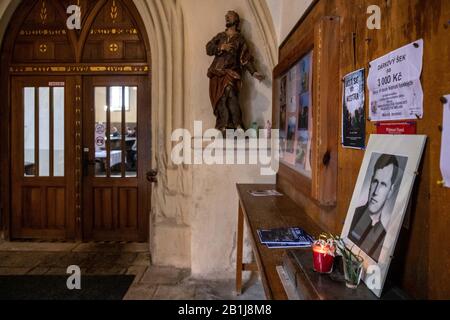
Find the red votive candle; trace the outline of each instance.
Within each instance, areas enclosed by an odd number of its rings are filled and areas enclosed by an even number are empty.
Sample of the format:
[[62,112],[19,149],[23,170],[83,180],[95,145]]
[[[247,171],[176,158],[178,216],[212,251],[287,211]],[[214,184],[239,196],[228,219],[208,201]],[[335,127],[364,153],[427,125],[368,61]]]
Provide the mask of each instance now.
[[333,269],[334,259],[334,254],[335,248],[327,245],[325,246],[321,244],[313,244],[313,261],[314,271],[321,273],[327,274],[331,273]]

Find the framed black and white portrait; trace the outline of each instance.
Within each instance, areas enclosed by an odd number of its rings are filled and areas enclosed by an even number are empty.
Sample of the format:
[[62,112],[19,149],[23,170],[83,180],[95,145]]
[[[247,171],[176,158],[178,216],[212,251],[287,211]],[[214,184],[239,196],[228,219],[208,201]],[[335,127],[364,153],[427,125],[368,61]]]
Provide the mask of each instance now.
[[383,287],[408,204],[426,141],[426,136],[412,135],[372,135],[362,164],[345,223],[341,236],[354,253],[363,257],[365,273],[363,279],[368,287],[380,298]]

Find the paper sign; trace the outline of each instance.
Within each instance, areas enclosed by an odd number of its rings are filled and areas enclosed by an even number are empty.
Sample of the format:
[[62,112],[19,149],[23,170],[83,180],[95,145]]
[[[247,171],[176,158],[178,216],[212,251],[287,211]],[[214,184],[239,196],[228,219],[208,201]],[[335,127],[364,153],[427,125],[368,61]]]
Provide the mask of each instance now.
[[95,150],[98,151],[105,147],[106,140],[105,136],[106,130],[106,128],[104,124],[97,124],[95,127]]
[[446,102],[444,103],[443,126],[442,136],[440,165],[443,178],[444,178],[444,186],[450,189],[450,95],[445,96]]
[[362,69],[349,74],[344,77],[343,109],[342,126],[342,143],[343,147],[362,149],[365,148],[366,115],[365,108],[365,69]]
[[404,120],[423,118],[423,91],[420,79],[422,71],[423,61],[423,51],[424,43],[422,39],[394,51],[370,63],[370,70],[368,78],[368,83],[370,103],[370,116],[372,121],[381,121]]
[[380,122],[382,123],[377,123],[377,134],[381,134],[408,135],[417,134],[417,126],[416,122]]

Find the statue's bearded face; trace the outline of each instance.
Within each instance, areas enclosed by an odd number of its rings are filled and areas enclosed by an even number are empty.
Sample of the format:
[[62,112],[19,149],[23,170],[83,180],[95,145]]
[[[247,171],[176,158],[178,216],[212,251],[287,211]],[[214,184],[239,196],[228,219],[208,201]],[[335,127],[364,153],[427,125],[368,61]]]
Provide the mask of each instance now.
[[235,26],[237,26],[239,22],[239,17],[234,12],[230,11],[230,13],[229,11],[225,17],[226,23],[226,27],[229,28]]

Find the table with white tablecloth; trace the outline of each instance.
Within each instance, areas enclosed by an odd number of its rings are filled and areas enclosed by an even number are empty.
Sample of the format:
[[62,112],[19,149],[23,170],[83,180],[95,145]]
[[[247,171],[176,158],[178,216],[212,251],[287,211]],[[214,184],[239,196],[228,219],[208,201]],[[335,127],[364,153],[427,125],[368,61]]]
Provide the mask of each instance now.
[[[122,162],[122,151],[118,150],[112,150],[110,153],[110,167],[112,167]],[[95,154],[96,159],[98,159],[106,162],[107,154],[106,150],[102,151],[96,151]]]

